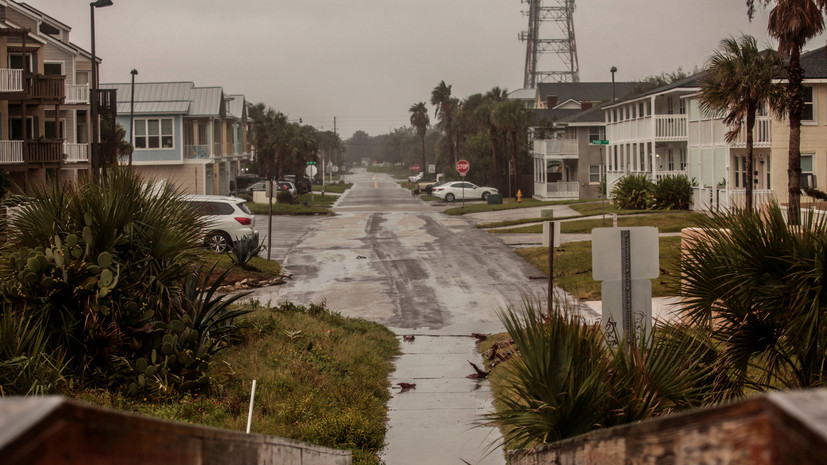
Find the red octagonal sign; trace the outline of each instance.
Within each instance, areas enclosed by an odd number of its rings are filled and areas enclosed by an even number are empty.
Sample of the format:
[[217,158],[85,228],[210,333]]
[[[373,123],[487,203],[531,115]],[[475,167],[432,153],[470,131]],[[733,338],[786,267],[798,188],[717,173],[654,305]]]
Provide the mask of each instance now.
[[470,163],[465,160],[461,160],[456,163],[456,168],[458,172],[459,172],[461,176],[465,176],[467,172],[468,172],[470,168]]

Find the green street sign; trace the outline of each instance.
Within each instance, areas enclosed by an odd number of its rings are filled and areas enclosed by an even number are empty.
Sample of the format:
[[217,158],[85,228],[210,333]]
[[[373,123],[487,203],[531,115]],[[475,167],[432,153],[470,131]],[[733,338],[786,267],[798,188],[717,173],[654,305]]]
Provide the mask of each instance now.
[[610,141],[606,140],[595,140],[590,143],[593,145],[608,145]]
[[316,162],[314,161],[309,161],[308,160],[307,165],[316,165]]

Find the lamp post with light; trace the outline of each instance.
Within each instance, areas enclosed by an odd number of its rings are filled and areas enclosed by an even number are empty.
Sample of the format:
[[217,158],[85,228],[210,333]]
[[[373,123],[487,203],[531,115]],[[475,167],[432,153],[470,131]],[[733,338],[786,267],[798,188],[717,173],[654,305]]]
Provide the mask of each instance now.
[[91,25],[91,56],[92,74],[90,98],[90,106],[92,130],[92,150],[91,165],[93,176],[97,177],[101,165],[99,141],[98,110],[98,94],[97,69],[95,45],[95,8],[101,8],[114,5],[111,0],[99,0],[90,3]]
[[[130,110],[130,121],[129,138],[134,142],[134,116],[135,82],[135,77],[138,73],[137,69],[132,69],[130,73],[131,75],[131,87]],[[129,158],[128,165],[131,169],[133,158],[134,146],[131,146],[129,154]]]

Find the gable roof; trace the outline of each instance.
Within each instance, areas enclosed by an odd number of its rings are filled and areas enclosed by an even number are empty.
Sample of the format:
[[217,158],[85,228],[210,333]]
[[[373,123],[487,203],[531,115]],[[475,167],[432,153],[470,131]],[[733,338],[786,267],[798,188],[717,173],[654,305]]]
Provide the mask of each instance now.
[[[192,81],[182,82],[136,82],[134,90],[135,114],[145,115],[158,114],[178,114],[194,117],[215,117],[224,118],[226,114],[225,97],[222,87],[196,87]],[[118,113],[125,114],[131,112],[132,83],[105,83],[99,87],[106,89],[116,89],[118,97]]]
[[[537,83],[536,94],[544,103],[548,96],[557,96],[559,102],[564,102],[570,100],[575,100],[579,102],[594,102],[612,100],[613,84],[610,82],[562,82],[558,83]],[[636,83],[630,82],[615,82],[614,87],[615,99],[623,97],[631,93]]]

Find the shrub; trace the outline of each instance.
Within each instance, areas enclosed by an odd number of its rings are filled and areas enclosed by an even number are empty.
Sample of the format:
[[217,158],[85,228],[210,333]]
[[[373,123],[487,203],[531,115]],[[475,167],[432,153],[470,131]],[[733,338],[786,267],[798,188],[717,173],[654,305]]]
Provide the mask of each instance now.
[[266,249],[264,242],[260,240],[258,232],[253,232],[253,234],[244,237],[234,242],[228,253],[233,264],[240,266],[245,269],[255,269],[249,263],[251,259],[257,256]]
[[784,388],[806,388],[827,385],[827,317],[827,298],[823,284],[827,278],[827,220],[810,216],[799,227],[786,224],[784,213],[777,204],[770,204],[762,213],[738,211],[728,215],[716,214],[703,224],[700,239],[695,241],[681,261],[681,284],[685,313],[692,323],[709,330],[715,347],[721,354],[720,364],[726,368],[731,384],[729,397],[740,397],[750,392]]
[[598,428],[636,421],[666,413],[702,405],[705,400],[714,397],[708,351],[701,338],[692,337],[692,333],[680,327],[657,327],[652,334],[634,339],[628,345],[625,339],[616,342],[616,337],[605,338],[600,325],[590,325],[558,308],[546,315],[542,314],[542,304],[525,301],[521,310],[509,309],[500,313],[500,318],[519,354],[497,369],[505,369],[502,392],[497,397],[498,405],[497,412],[486,416],[490,423],[499,426],[504,433],[504,444],[507,449],[522,449],[575,436]]
[[[165,363],[174,387],[189,388],[193,370],[203,375],[206,368],[195,364],[200,355],[189,343],[209,344],[213,338],[196,326],[194,310],[199,304],[188,283],[201,265],[200,250],[204,219],[184,202],[172,185],[151,183],[125,169],[111,168],[96,182],[35,190],[30,201],[18,207],[0,265],[0,294],[9,304],[1,310],[17,318],[29,315],[45,332],[47,351],[64,351],[71,362],[68,367],[81,383],[125,389],[132,381],[124,373],[123,366],[134,366],[140,358]],[[174,353],[183,369],[179,370],[171,358]],[[170,346],[188,353],[166,350]]]
[[291,193],[286,191],[279,191],[276,195],[276,199],[277,203],[293,204],[297,202],[296,201]]
[[681,175],[668,175],[658,180],[652,190],[652,208],[662,210],[688,210],[692,199],[692,189],[694,183],[690,181],[688,177]]
[[653,185],[647,174],[629,174],[619,179],[612,189],[612,195],[615,203],[620,209],[641,210],[648,208],[651,200]]

